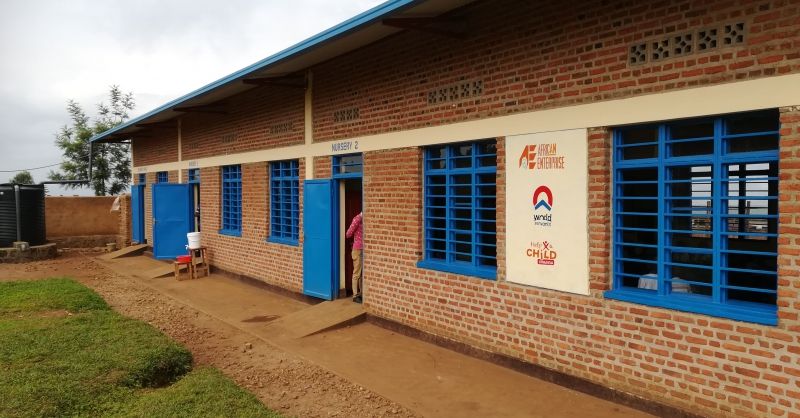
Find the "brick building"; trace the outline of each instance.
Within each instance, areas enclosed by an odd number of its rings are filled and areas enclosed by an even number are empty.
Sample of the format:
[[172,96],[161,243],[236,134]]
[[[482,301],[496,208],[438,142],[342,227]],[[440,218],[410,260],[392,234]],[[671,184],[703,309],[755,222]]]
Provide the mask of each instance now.
[[181,251],[187,230],[200,230],[214,267],[293,291],[327,299],[347,294],[350,264],[344,230],[351,217],[364,209],[364,307],[370,316],[663,405],[707,415],[800,416],[800,2],[792,0],[736,1],[555,2],[503,0],[393,0],[94,138],[98,142],[132,140],[135,183],[133,190],[133,239],[152,244],[157,257],[169,258]]

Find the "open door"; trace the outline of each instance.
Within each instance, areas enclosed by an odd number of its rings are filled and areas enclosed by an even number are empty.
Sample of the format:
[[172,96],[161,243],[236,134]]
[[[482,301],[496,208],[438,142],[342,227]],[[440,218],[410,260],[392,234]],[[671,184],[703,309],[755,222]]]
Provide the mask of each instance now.
[[141,244],[145,242],[144,225],[144,192],[145,184],[138,184],[131,187],[131,221],[132,235],[131,237],[132,241]]
[[169,259],[188,253],[186,248],[187,242],[187,233],[194,232],[193,196],[191,184],[156,183],[152,185],[153,193],[152,205],[153,217],[153,253],[155,258],[164,259]]
[[351,254],[354,238],[346,238],[346,232],[350,224],[355,216],[362,211],[362,185],[361,178],[341,179],[340,197],[343,209],[341,215],[343,216],[340,231],[340,239],[344,240],[343,253],[339,255],[340,262],[343,267],[344,294],[339,296],[349,296],[354,294],[352,287],[352,276],[354,268]]
[[323,180],[305,180],[304,185],[303,218],[304,231],[303,270],[303,290],[304,294],[328,300],[332,300],[338,287],[335,263],[338,251],[334,238],[334,181],[329,179]]

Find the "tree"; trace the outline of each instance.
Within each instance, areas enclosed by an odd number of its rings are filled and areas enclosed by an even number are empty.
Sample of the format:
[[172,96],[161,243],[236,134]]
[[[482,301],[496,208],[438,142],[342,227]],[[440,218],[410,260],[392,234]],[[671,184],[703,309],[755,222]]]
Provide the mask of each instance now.
[[[63,152],[63,159],[59,172],[51,171],[48,176],[52,180],[83,180],[88,178],[89,139],[95,135],[102,133],[126,121],[129,117],[129,112],[135,108],[135,102],[132,93],[123,93],[118,86],[110,86],[108,104],[102,103],[98,104],[98,114],[94,121],[90,119],[79,104],[73,100],[68,101],[67,110],[71,120],[71,125],[65,125],[56,136],[56,144]],[[91,186],[96,196],[115,195],[125,191],[131,181],[130,163],[131,165],[130,149],[128,144],[96,143],[93,146],[92,175]],[[86,183],[67,183],[65,187],[72,188],[87,187]]]
[[8,181],[12,184],[35,184],[34,180],[30,172],[26,170],[19,172],[12,178]]

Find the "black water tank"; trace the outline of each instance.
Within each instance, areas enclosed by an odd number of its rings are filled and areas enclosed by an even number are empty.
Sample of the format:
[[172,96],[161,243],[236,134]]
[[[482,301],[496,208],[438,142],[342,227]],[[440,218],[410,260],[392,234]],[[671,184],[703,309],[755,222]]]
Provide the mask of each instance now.
[[[46,243],[45,208],[45,194],[43,185],[20,185],[20,214],[21,240],[27,242],[31,245],[40,245]],[[0,189],[0,247],[10,247],[17,239],[17,227],[16,196],[13,184],[1,184]]]

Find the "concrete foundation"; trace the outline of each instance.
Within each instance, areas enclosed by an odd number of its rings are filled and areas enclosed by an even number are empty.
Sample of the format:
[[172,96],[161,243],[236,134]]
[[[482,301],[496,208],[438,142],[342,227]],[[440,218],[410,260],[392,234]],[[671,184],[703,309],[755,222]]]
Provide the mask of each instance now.
[[21,250],[21,246],[14,247],[0,248],[0,263],[21,263],[38,260],[51,259],[57,257],[57,245],[54,243],[49,243],[47,244],[27,247],[27,250]]

